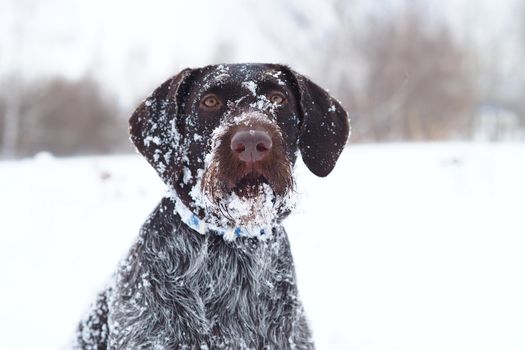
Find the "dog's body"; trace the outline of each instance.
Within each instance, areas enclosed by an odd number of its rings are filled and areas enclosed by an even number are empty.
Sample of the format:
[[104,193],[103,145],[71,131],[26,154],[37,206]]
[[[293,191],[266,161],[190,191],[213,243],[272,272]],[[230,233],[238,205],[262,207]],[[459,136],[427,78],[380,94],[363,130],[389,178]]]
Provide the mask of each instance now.
[[183,71],[160,86],[135,112],[130,121],[132,142],[155,168],[170,190],[142,227],[138,240],[120,266],[113,282],[99,297],[88,317],[80,324],[75,345],[79,349],[245,349],[312,349],[313,343],[298,295],[293,262],[287,237],[281,222],[293,206],[290,195],[293,191],[292,168],[300,149],[305,165],[318,176],[326,176],[332,169],[346,141],[349,129],[346,111],[325,92],[307,79],[284,66],[255,64],[251,65],[223,65]]

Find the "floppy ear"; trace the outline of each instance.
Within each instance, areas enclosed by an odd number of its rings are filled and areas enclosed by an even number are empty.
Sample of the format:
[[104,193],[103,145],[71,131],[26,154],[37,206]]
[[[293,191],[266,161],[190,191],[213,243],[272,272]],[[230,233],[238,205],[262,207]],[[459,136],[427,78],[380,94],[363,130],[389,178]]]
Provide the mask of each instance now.
[[191,73],[192,69],[185,69],[159,86],[134,112],[129,121],[130,139],[135,146],[137,151],[142,154],[155,169],[165,183],[169,185],[173,185],[182,171],[180,144],[181,136],[177,128],[178,100],[183,89],[181,88]]
[[296,81],[298,93],[299,103],[302,115],[302,122],[300,126],[299,147],[304,162],[311,172],[320,177],[325,177],[332,171],[339,156],[347,142],[350,128],[348,114],[338,101],[332,97],[323,89],[304,76],[293,71],[291,71]]

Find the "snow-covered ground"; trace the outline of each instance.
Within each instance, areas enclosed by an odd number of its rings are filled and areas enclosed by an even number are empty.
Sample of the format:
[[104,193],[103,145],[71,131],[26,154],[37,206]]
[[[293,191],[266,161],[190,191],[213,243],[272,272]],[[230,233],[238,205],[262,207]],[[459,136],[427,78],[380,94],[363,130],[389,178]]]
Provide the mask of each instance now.
[[[296,262],[301,294],[307,310],[319,349],[462,349],[525,349],[525,145],[501,145],[447,143],[443,144],[416,144],[352,146],[345,151],[334,172],[326,179],[316,178],[301,165],[297,168],[300,198],[300,207],[286,222]],[[40,155],[31,160],[0,163],[0,349],[61,349],[66,344],[83,312],[96,292],[104,283],[137,234],[141,224],[163,194],[163,186],[150,166],[137,156],[99,157],[60,159]]]

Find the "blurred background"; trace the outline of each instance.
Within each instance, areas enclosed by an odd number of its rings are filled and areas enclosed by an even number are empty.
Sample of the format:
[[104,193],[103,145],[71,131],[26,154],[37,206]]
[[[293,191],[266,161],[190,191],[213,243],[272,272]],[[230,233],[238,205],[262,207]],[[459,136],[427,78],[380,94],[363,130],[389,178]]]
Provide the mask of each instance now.
[[70,155],[131,152],[127,138],[126,120],[135,106],[161,82],[182,68],[229,62],[272,62],[288,64],[331,91],[351,112],[353,124],[352,143],[368,142],[439,140],[469,140],[512,141],[525,139],[525,3],[519,0],[483,1],[452,0],[434,1],[385,0],[381,1],[351,0],[233,1],[218,3],[211,1],[168,1],[154,0],[146,4],[136,1],[0,0],[0,156],[5,159],[27,157],[43,151],[62,156]]
[[316,178],[299,161],[296,167],[298,207],[285,222],[295,260],[301,296],[319,349],[402,350],[525,349],[525,223],[524,219],[525,139],[525,0],[285,0],[184,1],[180,0],[0,0],[0,349],[67,349],[78,322],[98,291],[105,287],[118,262],[134,241],[143,222],[165,192],[164,185],[147,162],[134,153],[127,134],[127,120],[135,107],[161,83],[182,69],[216,63],[243,62],[285,63],[324,87],[347,107],[352,120],[352,135],[333,172],[326,178]]

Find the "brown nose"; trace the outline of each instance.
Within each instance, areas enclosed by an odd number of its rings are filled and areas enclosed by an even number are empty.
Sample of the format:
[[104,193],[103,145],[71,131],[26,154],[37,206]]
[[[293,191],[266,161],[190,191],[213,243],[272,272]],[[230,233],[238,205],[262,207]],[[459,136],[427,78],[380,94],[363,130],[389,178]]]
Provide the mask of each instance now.
[[241,161],[249,163],[254,163],[262,160],[269,154],[272,147],[272,141],[268,132],[260,129],[249,129],[247,130],[241,130],[236,132],[231,139],[231,149],[233,152]]

